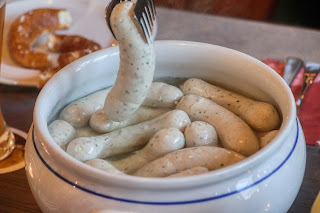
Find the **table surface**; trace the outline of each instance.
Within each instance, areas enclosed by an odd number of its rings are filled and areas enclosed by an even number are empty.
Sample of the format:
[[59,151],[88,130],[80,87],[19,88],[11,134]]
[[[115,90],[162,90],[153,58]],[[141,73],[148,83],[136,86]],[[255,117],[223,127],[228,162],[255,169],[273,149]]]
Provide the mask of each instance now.
[[[157,40],[186,40],[204,42],[227,47],[246,53],[256,58],[261,59],[270,58],[283,60],[288,56],[293,56],[300,57],[306,61],[320,61],[320,52],[318,47],[320,43],[320,31],[279,25],[228,18],[168,9],[164,8],[157,8],[157,14],[159,30],[158,31]],[[2,108],[3,114],[9,126],[15,127],[27,132],[32,122],[33,109],[39,90],[30,88],[24,89],[13,87],[0,86],[0,104]],[[0,175],[0,212],[41,212],[32,195],[26,179],[25,171],[22,169],[15,172]],[[312,146],[307,146],[307,164],[304,179],[301,188],[295,201],[289,211],[291,213],[297,213],[310,212],[312,204],[320,188],[320,152],[318,147]]]

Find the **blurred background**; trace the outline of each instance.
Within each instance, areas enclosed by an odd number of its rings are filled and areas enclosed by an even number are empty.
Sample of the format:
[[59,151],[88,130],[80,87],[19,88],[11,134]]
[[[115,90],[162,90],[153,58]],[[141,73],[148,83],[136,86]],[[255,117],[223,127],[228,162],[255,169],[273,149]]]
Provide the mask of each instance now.
[[309,0],[305,1],[297,0],[154,0],[155,4],[159,6],[178,9],[224,16],[268,22],[291,25],[296,26],[316,29],[320,29],[320,19],[318,15],[316,0]]

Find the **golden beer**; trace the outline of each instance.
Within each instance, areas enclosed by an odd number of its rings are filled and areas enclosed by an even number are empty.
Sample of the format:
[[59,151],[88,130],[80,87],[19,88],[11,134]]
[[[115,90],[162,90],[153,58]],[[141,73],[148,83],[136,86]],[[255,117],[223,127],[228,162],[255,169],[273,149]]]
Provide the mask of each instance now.
[[[7,126],[2,114],[1,109],[1,105],[0,107],[0,160],[4,159],[11,153],[15,146],[15,141],[14,136],[10,130]],[[0,0],[0,66],[1,64],[1,60],[3,35],[3,31],[5,14],[5,8],[6,4],[5,0]]]

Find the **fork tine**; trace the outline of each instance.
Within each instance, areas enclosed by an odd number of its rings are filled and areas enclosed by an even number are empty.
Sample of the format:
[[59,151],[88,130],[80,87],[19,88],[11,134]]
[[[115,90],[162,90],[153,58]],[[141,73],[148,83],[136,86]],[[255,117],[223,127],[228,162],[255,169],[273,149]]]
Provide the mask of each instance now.
[[148,39],[151,39],[152,37],[152,31],[150,23],[150,21],[149,21],[147,16],[146,13],[143,13],[143,18],[144,22],[146,25],[146,30],[147,38],[149,44],[150,42]]
[[145,17],[145,13],[142,13],[142,16],[140,20],[139,19],[139,24],[144,34],[144,36],[147,42],[149,43],[150,36],[149,31],[150,33],[150,28],[148,22]]
[[156,11],[155,6],[153,0],[149,1],[148,2],[149,6],[150,4],[149,10],[152,10],[150,11],[151,13],[152,19],[155,20],[156,18]]
[[146,39],[148,43],[150,43],[152,39],[152,34],[154,23],[153,23],[155,19],[155,10],[153,2],[153,0],[137,0],[136,7],[135,5],[134,11],[136,18],[137,19],[139,24],[142,29]]
[[148,5],[145,9],[147,16],[149,24],[149,25],[153,27],[154,23],[152,22],[154,22],[154,18],[153,13],[151,7],[152,7],[150,1],[148,1]]
[[134,12],[135,16],[138,21],[139,23],[142,17],[142,15],[144,11],[145,0],[137,0],[136,4],[134,8]]

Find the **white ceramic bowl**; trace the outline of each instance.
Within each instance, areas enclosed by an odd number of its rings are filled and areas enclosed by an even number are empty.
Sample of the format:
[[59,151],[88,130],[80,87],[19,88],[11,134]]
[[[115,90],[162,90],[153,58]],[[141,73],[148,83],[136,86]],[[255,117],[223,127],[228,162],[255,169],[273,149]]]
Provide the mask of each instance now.
[[176,212],[277,212],[286,212],[294,201],[301,184],[305,168],[306,154],[305,139],[296,114],[294,99],[290,90],[280,76],[263,63],[245,54],[226,48],[208,44],[182,41],[157,41],[155,45],[156,55],[156,67],[155,78],[166,77],[198,77],[247,94],[272,103],[277,107],[283,120],[279,133],[272,143],[248,158],[234,165],[201,175],[181,178],[164,179],[158,178],[147,178],[128,176],[118,176],[100,171],[74,159],[57,146],[48,133],[47,123],[52,119],[52,115],[71,101],[95,91],[113,84],[119,64],[119,54],[117,46],[99,51],[82,58],[64,68],[49,81],[39,94],[34,111],[34,123],[30,130],[26,146],[26,172],[33,195],[43,212]]

